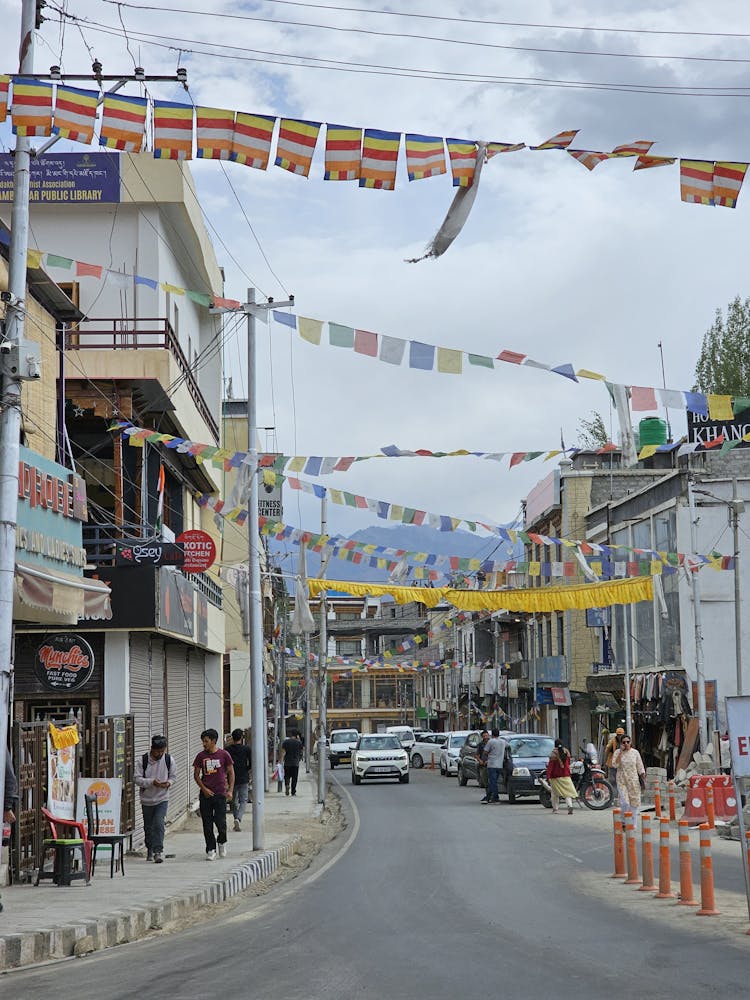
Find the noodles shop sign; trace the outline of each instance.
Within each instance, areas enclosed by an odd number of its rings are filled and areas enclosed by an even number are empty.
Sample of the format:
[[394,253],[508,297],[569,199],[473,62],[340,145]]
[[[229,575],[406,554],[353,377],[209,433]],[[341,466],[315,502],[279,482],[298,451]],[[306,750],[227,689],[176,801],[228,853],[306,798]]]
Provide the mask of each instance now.
[[59,691],[70,692],[82,688],[91,677],[95,664],[93,651],[87,641],[79,635],[71,633],[60,633],[46,636],[35,654],[35,670],[44,687]]

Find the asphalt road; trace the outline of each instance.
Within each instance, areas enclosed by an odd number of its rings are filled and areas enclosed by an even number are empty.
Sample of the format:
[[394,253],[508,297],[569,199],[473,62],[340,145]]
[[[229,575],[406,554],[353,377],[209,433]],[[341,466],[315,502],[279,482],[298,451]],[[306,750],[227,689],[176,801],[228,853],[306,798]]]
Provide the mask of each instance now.
[[480,806],[477,786],[463,788],[431,771],[413,771],[409,786],[382,782],[351,786],[344,768],[331,775],[340,785],[350,825],[302,876],[186,931],[28,972],[16,973],[3,982],[3,995],[35,996],[36,1000],[72,995],[165,1000],[181,997],[275,1000],[358,1000],[362,998],[457,1000],[474,996],[524,1000],[549,997],[600,1000],[605,997],[703,999],[715,992],[733,996],[744,995],[750,963],[750,939],[734,928],[609,880],[611,842],[601,818],[585,810],[554,816],[533,802]]

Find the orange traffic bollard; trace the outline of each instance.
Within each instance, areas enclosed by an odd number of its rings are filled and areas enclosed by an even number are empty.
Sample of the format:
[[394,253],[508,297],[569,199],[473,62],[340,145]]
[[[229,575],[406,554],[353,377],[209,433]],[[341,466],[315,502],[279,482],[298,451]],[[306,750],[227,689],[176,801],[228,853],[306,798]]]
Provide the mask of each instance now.
[[642,828],[642,858],[643,882],[638,891],[656,891],[657,887],[654,881],[654,871],[653,854],[651,832],[651,822],[650,818],[647,814],[643,814],[641,818]]
[[615,872],[609,877],[626,879],[625,855],[622,816],[621,810],[618,808],[613,809],[613,824],[614,856]]
[[672,823],[676,820],[676,790],[674,781],[670,781],[668,787],[669,813],[669,818]]
[[700,857],[701,879],[701,907],[695,914],[701,916],[718,915],[720,911],[716,910],[714,892],[714,880],[711,848],[710,829],[709,824],[701,824],[699,828],[700,832]]
[[667,899],[674,898],[671,887],[670,829],[668,817],[664,816],[660,820],[659,874],[659,891],[654,898],[661,899]]
[[640,880],[639,876],[635,829],[635,819],[632,811],[625,811],[625,820],[626,852],[627,878],[624,884],[639,884]]
[[655,814],[656,818],[661,818],[661,798],[659,784],[657,779],[654,783],[654,806]]
[[711,829],[715,829],[715,813],[713,787],[712,783],[710,781],[706,787],[706,806],[707,824]]
[[678,905],[691,906],[697,906],[698,902],[693,897],[692,867],[689,840],[689,825],[687,820],[680,820],[678,825],[679,829],[679,856],[680,878],[680,891]]

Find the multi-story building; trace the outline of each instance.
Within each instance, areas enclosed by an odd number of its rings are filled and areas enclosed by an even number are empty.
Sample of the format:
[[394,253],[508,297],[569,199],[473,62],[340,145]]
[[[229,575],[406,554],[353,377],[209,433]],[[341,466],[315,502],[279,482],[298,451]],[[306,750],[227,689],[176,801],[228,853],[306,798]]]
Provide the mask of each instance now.
[[[89,573],[111,586],[112,617],[59,632],[63,644],[79,638],[90,651],[94,667],[85,684],[65,690],[46,688],[34,665],[49,630],[31,625],[16,630],[15,719],[20,723],[77,717],[86,747],[94,747],[100,719],[133,719],[129,738],[126,811],[139,842],[140,810],[132,808],[132,757],[148,749],[151,734],[165,733],[180,776],[170,796],[169,821],[183,817],[195,796],[191,765],[204,726],[222,727],[222,658],[225,646],[222,598],[216,567],[194,574],[158,564],[118,565],[114,543],[178,537],[188,528],[218,536],[211,512],[198,505],[196,496],[221,490],[220,470],[198,458],[201,448],[176,447],[176,440],[218,446],[221,387],[221,320],[207,309],[212,296],[222,296],[223,275],[214,258],[188,168],[180,163],[132,155],[84,152],[41,157],[32,171],[31,231],[49,275],[74,306],[58,325],[58,341],[49,338],[43,381],[56,401],[40,403],[39,434],[52,436],[58,462],[73,466],[87,486],[88,518],[82,531]],[[53,182],[90,195],[59,201],[39,196]],[[130,439],[109,427],[123,420],[155,433]],[[90,748],[82,759],[83,774],[95,766],[96,754]]]
[[[584,582],[582,568],[572,548],[542,539],[586,540],[586,517],[590,510],[609,500],[627,495],[652,484],[663,477],[665,468],[622,467],[619,450],[603,449],[599,451],[579,451],[572,460],[566,459],[531,491],[524,503],[524,533],[534,536],[526,545],[527,579],[523,585],[533,587],[560,585],[564,582]],[[592,627],[585,611],[564,611],[526,616],[527,635],[525,644],[526,670],[540,710],[538,729],[560,737],[568,744],[577,748],[583,739],[596,738],[600,717],[608,716],[597,699],[592,699],[586,680],[597,665],[608,660],[609,648],[601,629]],[[670,454],[658,458],[662,466],[671,464]],[[604,707],[619,708],[609,703]]]

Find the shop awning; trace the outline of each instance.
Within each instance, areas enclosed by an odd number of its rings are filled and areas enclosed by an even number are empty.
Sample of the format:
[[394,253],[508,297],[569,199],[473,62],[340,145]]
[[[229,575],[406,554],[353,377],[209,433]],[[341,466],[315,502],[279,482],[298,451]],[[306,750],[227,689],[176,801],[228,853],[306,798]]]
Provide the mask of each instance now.
[[107,620],[112,618],[110,598],[111,589],[104,582],[58,573],[17,562],[15,569],[15,589],[18,600],[29,608],[60,615],[76,615],[78,619]]

